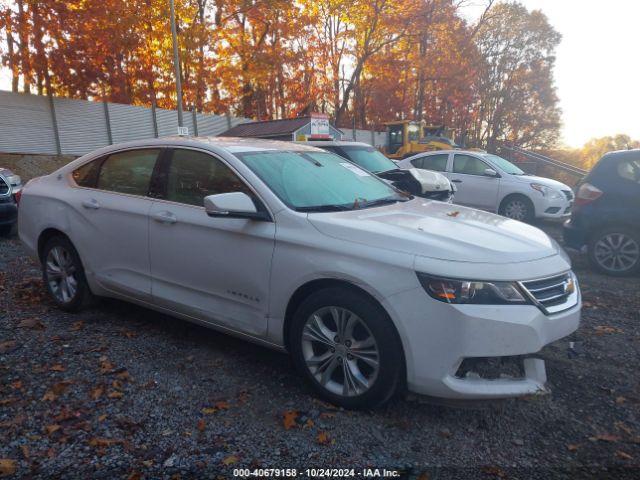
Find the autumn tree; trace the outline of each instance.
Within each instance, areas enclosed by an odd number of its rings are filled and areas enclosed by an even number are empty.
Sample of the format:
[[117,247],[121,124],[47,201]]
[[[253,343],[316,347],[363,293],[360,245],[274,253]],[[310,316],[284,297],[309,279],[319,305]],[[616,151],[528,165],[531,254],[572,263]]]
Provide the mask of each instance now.
[[475,110],[476,117],[473,130],[473,138],[478,145],[485,145],[490,150],[495,149],[498,140],[507,140],[525,147],[534,147],[552,144],[557,140],[560,124],[560,111],[553,81],[553,71],[555,60],[555,50],[562,37],[551,27],[546,16],[540,11],[529,12],[522,4],[515,2],[495,4],[486,22],[479,29],[476,42],[484,64],[479,72],[477,89],[479,98]]

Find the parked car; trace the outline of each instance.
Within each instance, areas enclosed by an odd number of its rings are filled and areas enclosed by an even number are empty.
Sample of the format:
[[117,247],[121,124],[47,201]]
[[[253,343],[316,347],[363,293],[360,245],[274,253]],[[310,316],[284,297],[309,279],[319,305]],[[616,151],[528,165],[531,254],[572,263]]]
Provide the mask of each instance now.
[[[24,187],[19,214],[19,235],[27,250],[41,262],[44,284],[61,309],[76,311],[97,295],[123,299],[290,353],[297,368],[324,399],[351,409],[380,404],[404,386],[419,394],[464,399],[498,398],[537,393],[545,388],[544,362],[531,356],[548,344],[569,334],[578,327],[581,307],[580,294],[569,260],[558,244],[537,228],[482,211],[404,196],[385,182],[332,153],[304,145],[252,139],[163,138],[111,146],[79,158],[52,174],[32,180]],[[513,378],[478,376],[475,364],[510,357],[519,369]]]
[[567,218],[570,214],[574,195],[570,187],[560,182],[550,179],[527,174],[517,166],[507,160],[495,155],[474,151],[455,150],[430,152],[414,156],[399,162],[400,168],[419,168],[441,172],[457,185],[455,203],[490,211],[519,221],[530,222],[536,218],[555,219]]
[[9,234],[17,220],[17,213],[21,190],[22,186],[20,177],[8,169],[0,167],[0,236],[5,236]]
[[342,141],[309,141],[303,143],[335,153],[342,157],[347,159],[390,183],[397,188],[416,196],[441,201],[452,202],[456,188],[445,176],[440,173],[417,169],[400,169],[395,162],[388,158],[375,148],[365,143]]
[[591,264],[596,270],[609,275],[622,276],[640,272],[640,150],[629,150],[610,153],[602,157],[578,187],[572,218],[564,224],[564,242],[568,247],[586,251]]

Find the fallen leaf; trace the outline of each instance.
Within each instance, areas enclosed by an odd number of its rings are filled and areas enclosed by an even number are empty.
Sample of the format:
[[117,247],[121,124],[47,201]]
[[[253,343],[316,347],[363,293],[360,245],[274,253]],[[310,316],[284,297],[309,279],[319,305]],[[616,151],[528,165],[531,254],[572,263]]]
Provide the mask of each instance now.
[[206,427],[206,423],[204,419],[200,419],[197,424],[197,428],[200,432],[204,431]]
[[129,381],[131,377],[130,376],[129,372],[127,370],[123,370],[116,375],[119,379]]
[[114,380],[112,383],[112,387],[119,390],[123,388],[122,383],[122,382],[118,380]]
[[102,360],[101,359],[100,367],[100,371],[103,375],[104,374],[111,372],[115,367],[111,362],[104,357],[101,357],[106,359]]
[[625,452],[621,451],[616,451],[615,454],[615,456],[621,459],[626,460],[631,460],[633,457],[629,454]]
[[62,381],[64,382],[59,382],[53,385],[45,394],[42,399],[48,401],[53,401],[65,392],[68,387],[72,382],[68,381]]
[[7,397],[9,398],[0,399],[0,406],[4,406],[17,402],[18,399],[15,397]]
[[615,401],[617,405],[618,404],[622,404],[626,402],[626,398],[623,396],[618,396]]
[[101,386],[97,386],[99,387],[96,387],[92,390],[90,395],[93,400],[96,400],[100,398],[104,392],[104,388]]
[[439,435],[443,437],[444,438],[448,438],[452,436],[452,434],[450,430],[446,429],[443,429],[439,431]]
[[615,442],[620,441],[620,437],[610,434],[600,434],[595,436],[590,437],[588,438],[592,441]]
[[126,336],[128,338],[134,338],[138,335],[136,334],[138,333],[130,331],[126,331],[125,333],[124,331],[124,336]]
[[627,435],[631,436],[632,434],[632,430],[626,425],[622,422],[620,421],[618,421],[614,423],[614,425],[617,429],[622,431],[626,433]]
[[597,335],[609,334],[616,333],[624,333],[624,331],[618,328],[609,326],[600,325],[593,328],[595,329]]
[[78,331],[82,329],[84,325],[84,322],[82,320],[74,322],[70,328],[70,331]]
[[0,343],[0,354],[3,354],[8,353],[12,351],[16,348],[16,342],[12,340],[1,342]]
[[18,327],[23,328],[27,328],[37,330],[42,330],[46,328],[44,324],[37,319],[35,318],[26,318],[28,319],[23,319],[18,325]]
[[152,466],[153,464],[153,460],[146,460],[142,462],[143,465],[148,468]]
[[7,476],[12,475],[15,473],[16,469],[16,463],[14,460],[10,459],[0,459],[0,475],[3,476]]
[[26,460],[29,460],[30,456],[29,447],[26,445],[21,445],[21,448],[20,446],[23,455]]
[[313,420],[309,419],[308,419],[305,424],[305,428],[311,428],[315,425],[314,424]]
[[117,444],[122,443],[122,440],[113,439],[107,438],[94,438],[89,441],[90,445],[94,447],[108,447]]
[[99,422],[102,422],[107,418],[107,414],[103,414],[99,416],[98,419]]
[[61,364],[56,364],[50,367],[51,372],[52,371],[64,372],[67,369]]
[[119,399],[123,397],[124,395],[122,392],[118,391],[111,391],[107,396],[109,397],[107,398],[118,399]]
[[23,386],[22,381],[18,380],[11,383],[11,387],[16,390],[18,390],[22,389]]
[[53,424],[51,425],[47,425],[45,428],[46,431],[48,435],[50,435],[59,430],[60,430],[61,426],[57,424]]
[[283,415],[283,421],[284,427],[287,431],[288,430],[295,427],[296,425],[296,419],[298,416],[298,412],[296,411],[286,411]]
[[215,406],[216,408],[221,410],[224,409],[228,409],[230,406],[228,402],[226,401],[220,401],[215,404]]
[[217,412],[218,410],[214,407],[205,407],[200,411],[204,414],[212,414]]
[[447,213],[447,216],[456,218],[460,213],[459,211],[455,211],[453,212]]
[[501,478],[506,478],[506,472],[500,468],[496,466],[486,466],[482,468],[482,471],[487,474],[495,476]]
[[130,475],[127,478],[127,480],[140,480],[142,477],[141,473],[136,471],[132,471]]
[[577,451],[579,449],[579,445],[575,444],[571,444],[567,445],[567,447],[568,450],[574,452],[572,451]]
[[321,445],[325,445],[329,444],[331,440],[330,439],[327,433],[323,431],[322,431],[320,432],[319,432],[316,438],[317,443]]
[[238,462],[238,457],[234,455],[232,455],[223,459],[222,462],[225,465],[229,465],[234,464]]

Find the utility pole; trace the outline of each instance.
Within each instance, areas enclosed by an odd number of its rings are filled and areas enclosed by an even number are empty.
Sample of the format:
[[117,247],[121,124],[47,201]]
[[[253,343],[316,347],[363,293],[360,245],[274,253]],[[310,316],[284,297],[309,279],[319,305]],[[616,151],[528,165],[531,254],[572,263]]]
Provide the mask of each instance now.
[[178,124],[180,130],[183,126],[183,110],[182,95],[181,76],[179,52],[176,23],[174,0],[170,0],[170,6],[171,26],[173,47],[176,84],[177,104]]

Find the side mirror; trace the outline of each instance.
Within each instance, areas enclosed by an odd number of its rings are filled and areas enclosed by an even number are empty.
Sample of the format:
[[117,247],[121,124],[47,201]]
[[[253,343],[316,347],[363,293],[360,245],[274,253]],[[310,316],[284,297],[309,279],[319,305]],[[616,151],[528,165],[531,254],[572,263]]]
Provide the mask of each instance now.
[[233,192],[211,195],[204,198],[204,207],[208,216],[213,217],[240,218],[264,221],[269,221],[271,217],[265,212],[259,212],[254,203],[248,195],[242,192]]
[[498,172],[493,169],[489,168],[488,168],[484,170],[484,176],[494,177],[498,177],[499,176]]

